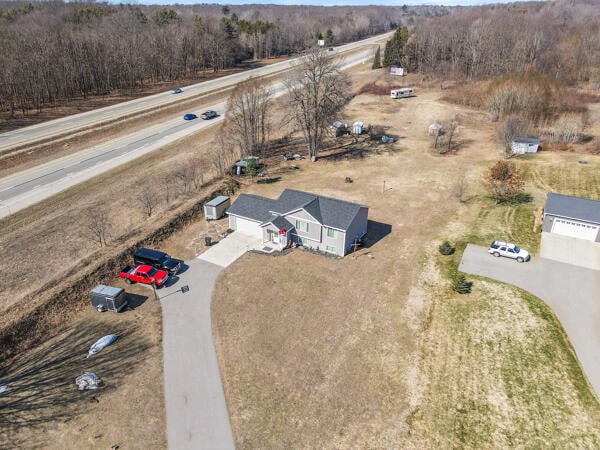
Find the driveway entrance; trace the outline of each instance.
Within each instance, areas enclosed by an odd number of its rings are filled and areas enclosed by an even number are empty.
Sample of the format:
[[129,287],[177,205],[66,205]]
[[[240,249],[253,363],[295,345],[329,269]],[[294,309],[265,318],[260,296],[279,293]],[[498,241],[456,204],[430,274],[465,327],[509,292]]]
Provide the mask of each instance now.
[[553,309],[569,337],[585,373],[597,396],[600,395],[600,332],[600,280],[600,271],[597,271],[544,258],[536,258],[526,263],[519,263],[506,258],[494,258],[488,253],[486,248],[469,244],[464,251],[459,268],[463,272],[482,276],[515,285],[529,292],[543,300]]

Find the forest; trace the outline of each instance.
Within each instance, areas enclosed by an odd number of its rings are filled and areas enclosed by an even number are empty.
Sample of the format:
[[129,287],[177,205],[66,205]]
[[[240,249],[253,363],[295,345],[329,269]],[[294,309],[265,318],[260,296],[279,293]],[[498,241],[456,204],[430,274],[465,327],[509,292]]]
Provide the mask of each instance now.
[[561,83],[588,83],[597,90],[600,80],[600,21],[595,0],[561,0],[553,2],[529,2],[471,7],[417,6],[339,6],[333,7],[254,5],[227,6],[217,5],[176,5],[167,7],[86,2],[0,2],[0,109],[8,119],[76,99],[140,90],[157,83],[200,80],[203,74],[237,66],[245,61],[297,54],[313,46],[317,39],[324,39],[327,45],[334,45],[397,29],[403,30],[386,47],[384,65],[402,65],[410,70],[434,77],[475,80],[512,73],[541,74]]
[[440,7],[420,7],[413,11],[399,7],[334,7],[254,5],[232,6],[209,5],[169,6],[116,5],[104,3],[50,2],[0,2],[0,99],[0,108],[13,116],[75,98],[104,95],[112,91],[138,89],[157,82],[200,79],[203,71],[217,71],[234,66],[247,59],[260,59],[295,54],[312,46],[318,37],[327,40],[328,45],[354,41],[364,37],[392,30],[410,13],[445,14],[448,9]]

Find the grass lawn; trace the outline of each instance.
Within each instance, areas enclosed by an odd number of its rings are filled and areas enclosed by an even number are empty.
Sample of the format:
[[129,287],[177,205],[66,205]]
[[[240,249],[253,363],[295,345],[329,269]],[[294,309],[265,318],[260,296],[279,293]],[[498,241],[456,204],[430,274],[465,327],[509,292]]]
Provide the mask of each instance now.
[[[449,107],[421,95],[419,108],[394,112],[385,103],[379,107],[380,116],[394,124],[390,132],[400,136],[397,152],[358,159],[307,163],[284,185],[370,205],[370,219],[392,226],[390,234],[355,256],[337,260],[296,250],[287,256],[247,255],[224,271],[213,300],[213,328],[237,447],[412,448],[598,447],[600,443],[600,405],[584,376],[566,335],[551,310],[540,300],[516,288],[477,278],[471,295],[458,295],[450,289],[449,277],[467,242],[485,245],[495,239],[512,240],[535,254],[539,251],[539,235],[533,231],[534,211],[543,204],[548,190],[591,196],[598,195],[598,159],[591,156],[589,165],[578,164],[575,154],[543,154],[514,160],[524,173],[529,202],[497,205],[480,187],[481,173],[499,157],[495,148],[480,143],[493,141],[494,130],[484,121],[464,110],[462,136],[468,144],[456,155],[443,158],[428,152],[428,142],[419,129]],[[453,184],[463,176],[469,182],[467,201],[461,204],[452,197]],[[437,245],[447,238],[459,248],[454,257],[446,258],[438,254]],[[276,197],[284,186],[249,187],[248,192]],[[369,110],[369,96],[357,99],[356,110]],[[354,184],[342,185],[343,176],[352,176]],[[383,179],[391,190],[382,191]]]

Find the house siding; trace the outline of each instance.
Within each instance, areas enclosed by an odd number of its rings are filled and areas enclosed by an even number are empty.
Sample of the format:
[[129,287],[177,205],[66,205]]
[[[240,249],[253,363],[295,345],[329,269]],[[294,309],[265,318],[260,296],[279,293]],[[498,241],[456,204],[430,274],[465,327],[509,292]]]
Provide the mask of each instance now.
[[355,240],[363,237],[367,233],[368,215],[368,208],[362,206],[346,232],[346,238],[344,252],[340,255],[342,256],[352,250],[352,246]]
[[291,223],[295,228],[296,224],[296,220],[300,220],[308,223],[308,232],[299,231],[296,227],[292,232],[292,233],[300,237],[308,240],[317,241],[317,243],[320,243],[322,239],[322,228],[321,224],[316,221],[314,217],[313,217],[304,210],[295,211],[293,214],[291,214],[282,216]]
[[326,251],[327,246],[333,247],[336,249],[335,254],[342,256],[344,255],[344,245],[346,232],[335,229],[335,237],[327,237],[327,231],[329,228],[325,226],[322,231],[322,239],[321,250]]

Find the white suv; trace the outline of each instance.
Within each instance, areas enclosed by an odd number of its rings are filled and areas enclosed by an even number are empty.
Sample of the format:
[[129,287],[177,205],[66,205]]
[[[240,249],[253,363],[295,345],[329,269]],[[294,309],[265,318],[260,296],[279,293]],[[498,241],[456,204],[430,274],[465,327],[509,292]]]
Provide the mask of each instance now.
[[520,263],[526,261],[530,259],[529,253],[525,250],[520,248],[513,243],[509,243],[500,241],[494,241],[490,246],[488,252],[494,256],[498,257],[503,256],[515,259]]

